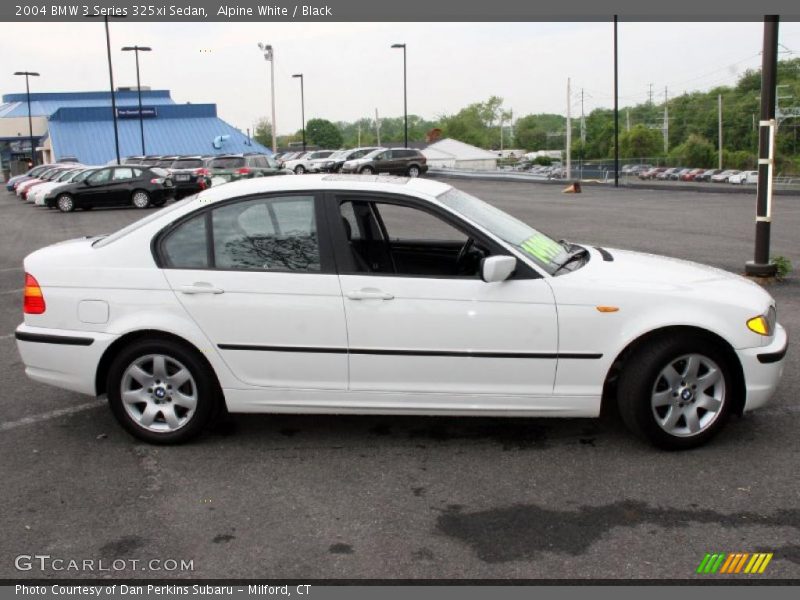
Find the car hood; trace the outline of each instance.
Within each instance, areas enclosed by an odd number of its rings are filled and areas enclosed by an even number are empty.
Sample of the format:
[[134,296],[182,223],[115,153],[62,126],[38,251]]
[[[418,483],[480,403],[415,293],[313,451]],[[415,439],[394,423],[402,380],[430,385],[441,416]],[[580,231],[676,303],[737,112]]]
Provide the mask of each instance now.
[[600,288],[649,294],[664,294],[678,296],[688,296],[751,307],[754,311],[760,311],[773,302],[771,296],[759,285],[739,275],[717,268],[685,260],[652,254],[616,249],[606,249],[614,260],[608,262],[597,250],[593,250],[590,261],[581,269],[555,279],[570,279],[593,288]]

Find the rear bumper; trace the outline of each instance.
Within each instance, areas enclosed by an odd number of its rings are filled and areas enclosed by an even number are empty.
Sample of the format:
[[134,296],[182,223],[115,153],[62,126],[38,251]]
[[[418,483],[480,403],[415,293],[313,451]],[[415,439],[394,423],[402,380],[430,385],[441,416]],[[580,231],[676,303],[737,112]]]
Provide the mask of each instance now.
[[785,356],[788,345],[788,337],[785,329],[778,323],[772,342],[767,346],[746,349],[737,351],[743,369],[746,387],[746,397],[744,411],[749,412],[767,403],[774,394],[782,377],[785,361]]
[[95,379],[100,359],[117,336],[103,333],[40,328],[21,324],[15,333],[19,353],[25,366],[26,375],[34,381],[85,394],[96,395]]

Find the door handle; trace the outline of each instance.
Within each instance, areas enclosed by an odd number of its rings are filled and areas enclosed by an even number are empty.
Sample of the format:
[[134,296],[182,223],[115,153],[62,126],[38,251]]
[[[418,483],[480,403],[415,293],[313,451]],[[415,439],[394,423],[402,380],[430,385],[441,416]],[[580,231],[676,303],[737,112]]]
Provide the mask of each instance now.
[[194,284],[179,286],[178,289],[181,293],[189,295],[200,294],[220,294],[224,293],[224,290],[217,288],[206,282],[195,282]]
[[351,291],[346,294],[349,299],[354,300],[369,300],[373,299],[378,300],[390,300],[394,299],[394,295],[380,290],[369,288]]

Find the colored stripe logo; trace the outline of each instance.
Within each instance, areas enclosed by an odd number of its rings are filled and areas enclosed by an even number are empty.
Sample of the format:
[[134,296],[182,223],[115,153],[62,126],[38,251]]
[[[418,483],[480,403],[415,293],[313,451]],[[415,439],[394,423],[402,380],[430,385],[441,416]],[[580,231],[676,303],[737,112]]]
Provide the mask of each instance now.
[[767,566],[773,557],[773,553],[755,553],[735,552],[733,553],[706,553],[696,571],[697,574],[763,574]]

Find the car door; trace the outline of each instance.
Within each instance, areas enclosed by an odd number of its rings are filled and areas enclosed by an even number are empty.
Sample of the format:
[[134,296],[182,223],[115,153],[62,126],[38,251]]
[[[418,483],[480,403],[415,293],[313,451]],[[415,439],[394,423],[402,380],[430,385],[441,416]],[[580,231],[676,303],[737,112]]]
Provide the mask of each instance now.
[[[553,295],[547,283],[530,267],[520,264],[511,279],[500,283],[485,283],[479,276],[480,257],[505,253],[502,247],[444,213],[433,212],[418,200],[407,197],[339,193],[331,196],[327,204],[343,293],[349,343],[349,385],[351,390],[443,394],[437,401],[447,403],[447,394],[472,394],[516,396],[550,395],[553,389],[557,354],[557,319]],[[458,258],[469,239],[478,255],[470,255],[460,268]]]
[[144,178],[144,174],[142,170],[129,167],[115,167],[112,179],[108,186],[108,198],[110,203],[121,205],[130,203],[135,182],[140,181]]
[[112,178],[113,168],[104,168],[95,172],[86,179],[75,191],[75,195],[81,204],[92,205],[101,205],[107,203],[110,183]]
[[331,253],[317,199],[311,192],[242,198],[214,206],[192,216],[161,236],[156,244],[166,278],[183,306],[204,332],[238,379],[251,386],[303,389],[342,389],[346,388],[347,356],[346,328],[340,288]]

